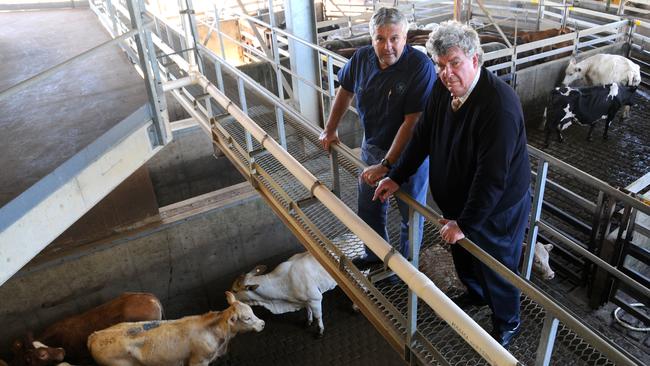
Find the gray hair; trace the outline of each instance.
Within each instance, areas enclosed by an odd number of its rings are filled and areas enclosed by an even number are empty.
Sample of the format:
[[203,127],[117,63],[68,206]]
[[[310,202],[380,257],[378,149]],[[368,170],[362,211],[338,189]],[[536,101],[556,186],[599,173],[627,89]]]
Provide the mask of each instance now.
[[472,57],[475,53],[478,57],[479,66],[483,64],[483,51],[480,44],[480,40],[476,31],[470,27],[454,20],[450,20],[441,23],[438,28],[431,32],[427,41],[426,47],[434,60],[441,56],[446,55],[453,48],[459,48],[467,57]]
[[408,30],[408,20],[405,15],[395,8],[391,8],[381,7],[374,13],[369,22],[369,30],[371,37],[374,37],[375,32],[377,27],[379,27],[391,24],[401,25],[404,34],[406,35]]

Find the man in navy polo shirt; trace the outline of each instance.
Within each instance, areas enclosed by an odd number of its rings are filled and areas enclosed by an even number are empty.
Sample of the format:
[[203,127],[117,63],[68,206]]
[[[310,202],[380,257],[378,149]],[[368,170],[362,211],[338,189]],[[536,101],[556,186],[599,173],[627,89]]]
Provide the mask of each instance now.
[[[375,184],[388,173],[391,167],[399,158],[405,146],[411,138],[415,124],[424,108],[430,92],[436,79],[436,73],[432,61],[423,53],[406,44],[408,21],[402,13],[393,8],[379,8],[372,17],[369,26],[373,45],[363,47],[356,51],[350,60],[338,73],[340,87],[336,95],[329,118],[320,137],[322,147],[328,151],[331,143],[338,142],[337,127],[354,97],[364,131],[360,158],[368,165],[361,174],[358,190],[358,215],[379,234],[388,241],[386,225],[388,202],[372,201]],[[426,203],[428,176],[428,162],[424,160],[416,172],[400,188],[421,203]],[[401,214],[400,251],[404,257],[408,257],[408,205],[398,200],[398,206]],[[379,258],[366,248],[366,253],[353,261],[360,269],[379,262]],[[422,235],[422,225],[420,225],[420,239]]]

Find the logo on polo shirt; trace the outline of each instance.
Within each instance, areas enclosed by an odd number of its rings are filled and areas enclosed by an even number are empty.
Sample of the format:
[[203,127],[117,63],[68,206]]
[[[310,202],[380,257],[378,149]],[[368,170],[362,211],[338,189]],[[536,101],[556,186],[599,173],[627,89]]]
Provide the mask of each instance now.
[[397,95],[402,95],[405,93],[406,89],[406,83],[403,81],[399,81],[395,86],[395,91]]

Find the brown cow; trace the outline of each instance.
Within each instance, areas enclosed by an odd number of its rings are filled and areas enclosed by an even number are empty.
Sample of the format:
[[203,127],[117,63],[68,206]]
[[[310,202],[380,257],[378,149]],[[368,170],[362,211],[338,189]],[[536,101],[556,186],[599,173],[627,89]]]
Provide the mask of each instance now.
[[122,323],[101,331],[93,333],[88,340],[88,347],[97,364],[109,366],[127,366],[132,365],[145,366],[168,365],[207,365],[226,352],[229,341],[238,333],[254,330],[260,332],[266,323],[255,316],[250,306],[236,300],[232,292],[225,292],[230,307],[220,312],[209,312],[203,315],[189,316],[175,320],[148,322]]
[[137,321],[160,320],[162,316],[162,306],[159,300],[151,293],[125,293],[114,299],[82,313],[57,322],[46,328],[37,339],[42,342],[49,345],[63,348],[66,352],[66,360],[74,364],[87,364],[94,363],[86,346],[88,336],[95,331],[107,328],[118,323],[129,321]]
[[9,364],[11,366],[44,366],[55,365],[64,360],[65,352],[63,348],[46,346],[40,342],[34,340],[32,334],[30,333],[22,340],[15,340],[12,345],[11,349],[14,356],[12,360]]

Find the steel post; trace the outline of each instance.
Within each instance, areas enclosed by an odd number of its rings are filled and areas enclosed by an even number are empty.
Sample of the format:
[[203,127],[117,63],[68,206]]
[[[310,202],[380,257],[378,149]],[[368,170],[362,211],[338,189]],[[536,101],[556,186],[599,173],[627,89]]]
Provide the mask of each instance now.
[[140,66],[142,70],[149,101],[149,106],[153,117],[155,130],[157,137],[157,143],[161,145],[167,144],[172,138],[171,128],[168,117],[166,102],[162,86],[158,64],[150,33],[143,25],[144,5],[141,0],[129,0],[127,3],[132,27],[138,31],[135,37]]
[[539,228],[539,222],[541,218],[541,213],[549,163],[543,159],[540,159],[538,163],[537,176],[533,200],[533,206],[531,212],[530,224],[527,241],[528,245],[525,252],[522,274],[523,277],[529,280],[531,276],[535,250]]

